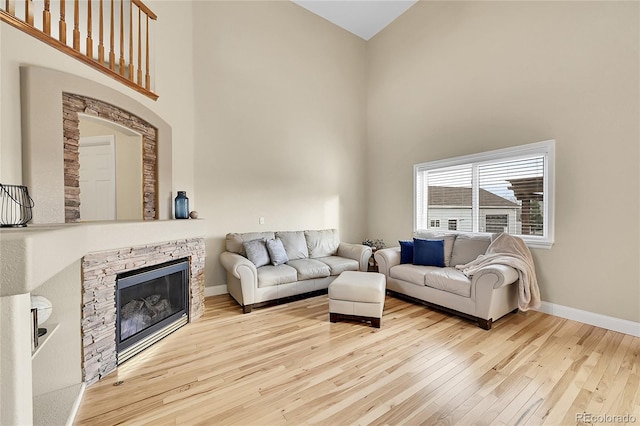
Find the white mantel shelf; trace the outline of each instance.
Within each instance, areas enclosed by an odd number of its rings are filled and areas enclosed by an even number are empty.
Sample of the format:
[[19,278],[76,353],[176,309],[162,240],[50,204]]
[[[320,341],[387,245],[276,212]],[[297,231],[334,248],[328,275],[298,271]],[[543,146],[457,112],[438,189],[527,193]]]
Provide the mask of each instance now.
[[201,219],[181,220],[91,222],[64,224],[30,225],[24,228],[0,228],[0,297],[29,293],[55,275],[88,253],[189,238],[205,236],[205,221]]

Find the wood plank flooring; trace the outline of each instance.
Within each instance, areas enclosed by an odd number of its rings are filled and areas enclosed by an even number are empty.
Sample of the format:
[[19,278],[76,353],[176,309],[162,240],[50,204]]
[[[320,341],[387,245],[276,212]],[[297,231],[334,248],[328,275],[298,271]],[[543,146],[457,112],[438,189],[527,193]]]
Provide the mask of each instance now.
[[87,389],[74,424],[81,425],[145,424],[154,425],[280,425],[284,424],[467,425],[571,425],[597,423],[585,416],[577,419],[578,412],[594,416],[624,416],[640,424],[640,338],[630,336],[535,312],[511,314],[494,323],[492,331],[485,331],[468,321],[388,296],[380,330],[363,323],[349,322],[329,323],[327,295],[253,311],[245,316],[228,295],[206,298],[205,315],[120,366],[118,370]]

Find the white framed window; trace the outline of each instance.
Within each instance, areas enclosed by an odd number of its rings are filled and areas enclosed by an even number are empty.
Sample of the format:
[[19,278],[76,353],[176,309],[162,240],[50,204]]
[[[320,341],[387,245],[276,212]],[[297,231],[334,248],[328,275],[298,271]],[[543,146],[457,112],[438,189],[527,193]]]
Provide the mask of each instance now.
[[447,229],[468,232],[506,232],[523,238],[530,247],[550,248],[553,243],[554,229],[553,217],[555,140],[541,142],[414,165],[414,230],[421,229],[439,228],[440,221],[446,224]]

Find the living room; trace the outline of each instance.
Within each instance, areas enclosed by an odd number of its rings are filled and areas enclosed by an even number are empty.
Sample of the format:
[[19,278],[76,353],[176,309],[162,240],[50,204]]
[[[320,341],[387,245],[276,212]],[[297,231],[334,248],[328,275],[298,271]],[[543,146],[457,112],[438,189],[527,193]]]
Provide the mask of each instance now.
[[[145,106],[171,125],[171,178],[165,199],[185,190],[203,222],[206,249],[205,296],[226,294],[226,274],[218,259],[228,232],[338,228],[343,241],[360,242],[367,238],[382,238],[389,246],[413,233],[413,164],[556,139],[554,243],[550,249],[532,249],[545,312],[608,328],[638,330],[640,319],[639,138],[639,11],[637,2],[418,2],[368,42],[289,2],[192,2],[152,1],[150,6],[158,16],[155,28],[155,101],[131,90],[99,72],[4,23],[0,25],[1,60],[0,101],[0,182],[21,184],[24,174],[20,67],[27,65],[54,69],[99,83]],[[617,232],[590,234],[592,229],[607,223]],[[34,191],[37,212],[41,195]]]

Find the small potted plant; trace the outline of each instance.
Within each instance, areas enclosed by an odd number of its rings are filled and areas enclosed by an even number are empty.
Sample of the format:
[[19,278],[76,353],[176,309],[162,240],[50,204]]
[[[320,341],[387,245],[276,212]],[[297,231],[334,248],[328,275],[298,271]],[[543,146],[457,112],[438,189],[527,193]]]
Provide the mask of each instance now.
[[369,239],[364,240],[361,244],[371,247],[373,251],[380,249],[387,247],[382,239],[375,239],[373,240]]

